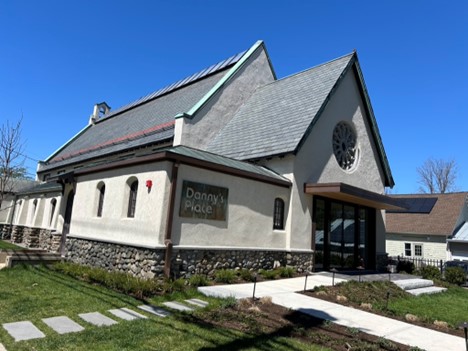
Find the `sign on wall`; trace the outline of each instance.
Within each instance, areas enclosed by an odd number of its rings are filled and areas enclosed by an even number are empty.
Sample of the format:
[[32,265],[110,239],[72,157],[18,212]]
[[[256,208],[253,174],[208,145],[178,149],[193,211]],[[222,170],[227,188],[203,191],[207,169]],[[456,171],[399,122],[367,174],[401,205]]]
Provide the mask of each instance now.
[[179,215],[181,217],[198,218],[225,221],[226,219],[228,195],[228,189],[226,188],[214,186],[206,184],[193,182],[184,180],[183,182]]

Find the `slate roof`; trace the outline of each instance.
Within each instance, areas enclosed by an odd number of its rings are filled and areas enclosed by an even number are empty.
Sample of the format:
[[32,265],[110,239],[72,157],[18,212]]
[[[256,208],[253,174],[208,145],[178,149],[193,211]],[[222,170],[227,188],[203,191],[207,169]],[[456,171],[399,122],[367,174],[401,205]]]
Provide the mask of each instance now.
[[60,192],[62,191],[62,187],[59,183],[53,182],[48,182],[44,183],[34,182],[35,184],[19,191],[18,190],[18,194],[24,195],[31,194],[45,193],[56,192]]
[[272,170],[266,167],[257,165],[243,161],[233,159],[223,156],[200,150],[180,145],[175,147],[168,148],[167,151],[171,153],[185,156],[202,161],[205,161],[210,163],[228,167],[232,169],[235,169],[267,177],[291,184],[291,181]]
[[450,236],[457,229],[456,225],[468,195],[468,192],[461,192],[457,193],[437,194],[419,194],[397,195],[389,195],[393,198],[399,199],[420,198],[438,198],[430,213],[391,212],[387,212],[386,217],[386,229],[387,233],[413,234]]
[[209,67],[191,76],[172,84],[130,104],[109,113],[99,120],[94,125],[90,125],[49,158],[41,167],[41,171],[43,171],[109,154],[172,139],[174,132],[175,116],[188,111],[213,88],[232,66],[240,60],[244,54],[243,52]]
[[346,69],[353,61],[354,53],[353,53],[302,72],[276,81],[258,88],[246,103],[239,110],[235,116],[208,146],[208,151],[214,152],[238,159],[255,159],[295,152],[335,85]]

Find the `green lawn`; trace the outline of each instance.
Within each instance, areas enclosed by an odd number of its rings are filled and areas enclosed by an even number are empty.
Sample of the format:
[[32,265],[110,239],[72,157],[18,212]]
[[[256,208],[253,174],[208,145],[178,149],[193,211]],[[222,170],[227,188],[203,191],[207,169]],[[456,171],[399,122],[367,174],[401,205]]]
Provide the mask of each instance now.
[[[148,315],[149,319],[145,320],[126,321],[120,320],[118,324],[110,327],[96,327],[86,323],[78,317],[78,313],[93,312],[97,311],[115,319],[117,318],[106,311],[113,308],[127,307],[135,310],[142,302],[131,297],[111,291],[102,287],[82,282],[42,267],[36,268],[19,266],[14,268],[0,270],[0,324],[28,320],[33,322],[38,328],[46,334],[46,338],[27,341],[16,342],[4,329],[0,327],[0,342],[4,344],[8,351],[21,350],[91,350],[95,351],[106,350],[236,350],[313,350],[325,350],[320,347],[304,344],[294,339],[262,334],[253,335],[195,322],[197,318],[189,319],[175,313],[171,317],[164,318]],[[85,327],[85,331],[61,336],[45,325],[40,319],[65,315]],[[181,292],[166,299],[186,298],[194,296],[200,297],[194,290],[185,295]],[[214,308],[220,307],[224,301],[203,297]],[[158,303],[163,300],[159,297],[151,302]]]
[[419,317],[423,320],[431,323],[436,320],[448,322],[452,327],[457,328],[461,322],[468,321],[468,290],[454,286],[449,288],[446,292],[430,295],[410,296],[389,301],[389,309],[397,315],[403,316],[407,313],[413,314]]
[[19,246],[18,246],[6,241],[0,240],[0,250],[4,249],[15,250],[22,250],[25,249]]

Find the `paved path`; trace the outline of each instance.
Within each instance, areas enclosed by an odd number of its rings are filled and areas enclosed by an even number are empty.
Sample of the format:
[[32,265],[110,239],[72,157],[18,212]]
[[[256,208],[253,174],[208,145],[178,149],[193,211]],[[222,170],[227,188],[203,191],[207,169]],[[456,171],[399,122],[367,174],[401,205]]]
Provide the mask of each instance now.
[[[465,351],[465,338],[458,337],[384,317],[378,315],[307,296],[296,292],[304,290],[305,277],[301,277],[257,283],[255,297],[271,296],[273,303],[292,309],[348,327],[357,328],[366,333],[382,337],[400,343],[418,347],[427,351]],[[233,296],[239,299],[253,296],[253,283],[247,284],[202,287],[198,290],[209,296],[217,296],[224,297]],[[332,277],[319,273],[308,276],[307,289],[311,289],[315,286],[326,285],[332,285]],[[342,279],[335,277],[335,284]]]
[[[46,337],[46,335],[41,331],[30,321],[20,321],[22,322],[6,323],[2,325],[3,327],[15,341],[29,340]],[[66,316],[59,316],[42,319],[44,323],[59,334],[64,334],[83,331],[85,328],[72,320]],[[78,314],[81,319],[91,325],[99,327],[106,326],[110,326],[118,323],[118,321],[112,319],[98,312]],[[185,312],[192,311],[196,308],[203,308],[207,306],[208,302],[197,299],[187,299],[184,304],[177,302],[165,302],[164,305],[173,310]],[[122,320],[131,321],[137,319],[147,319],[147,317],[133,310],[125,308],[113,309],[107,311]],[[160,307],[149,305],[142,305],[137,307],[148,313],[161,317],[167,317],[172,313]],[[5,347],[0,342],[0,351],[6,351]]]

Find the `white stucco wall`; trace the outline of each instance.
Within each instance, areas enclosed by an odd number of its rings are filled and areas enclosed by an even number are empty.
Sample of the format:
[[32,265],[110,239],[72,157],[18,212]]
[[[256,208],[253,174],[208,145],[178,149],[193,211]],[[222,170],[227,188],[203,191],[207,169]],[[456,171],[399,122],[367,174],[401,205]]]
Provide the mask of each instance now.
[[[167,205],[169,188],[168,173],[170,166],[170,162],[160,162],[106,171],[80,176],[77,180],[71,223],[69,236],[147,247],[157,247],[163,245],[164,232],[166,223]],[[131,177],[139,180],[135,214],[134,218],[127,218],[129,188],[127,182]],[[98,185],[101,181],[106,185],[102,216],[97,218],[98,197]],[[146,180],[152,180],[153,186],[149,191],[146,185]]]
[[[172,240],[175,246],[192,247],[222,247],[272,249],[286,249],[287,230],[273,230],[273,219],[274,201],[278,196],[285,201],[285,213],[288,213],[289,189],[256,181],[184,165],[181,165],[179,170],[174,215]],[[227,211],[227,217],[225,221],[198,219],[194,218],[180,217],[179,214],[182,186],[184,180],[221,187],[229,189]],[[286,214],[285,228],[288,228],[289,218]]]
[[[304,183],[326,183],[341,182],[381,194],[384,194],[384,177],[378,161],[378,153],[372,136],[353,71],[349,71],[318,120],[295,158],[286,157],[281,159],[276,158],[263,163],[274,170],[290,178],[294,183],[291,191],[290,216],[290,230],[291,234],[290,245],[291,249],[310,249],[312,236],[312,196],[304,194]],[[351,172],[344,171],[337,162],[332,149],[332,135],[336,124],[342,120],[354,125],[360,150],[360,155],[357,167]],[[384,219],[382,211],[377,211],[376,223],[377,252],[385,252],[385,234]]]
[[443,260],[447,260],[447,248],[446,239],[444,236],[424,235],[425,236],[419,235],[388,233],[386,241],[386,252],[391,256],[405,256],[405,243],[411,243],[412,252],[412,256],[415,257],[414,254],[414,245],[422,245],[422,254],[421,258],[428,259]]
[[11,217],[14,198],[14,196],[12,195],[6,195],[2,202],[2,203],[0,207],[0,224],[4,224],[9,223]]
[[261,46],[252,55],[228,82],[222,87],[217,92],[195,115],[192,119],[184,118],[177,118],[175,128],[174,145],[184,145],[204,150],[208,144],[218,133],[232,118],[239,108],[254,91],[258,87],[273,81],[274,77],[273,73],[269,64],[267,55]]

